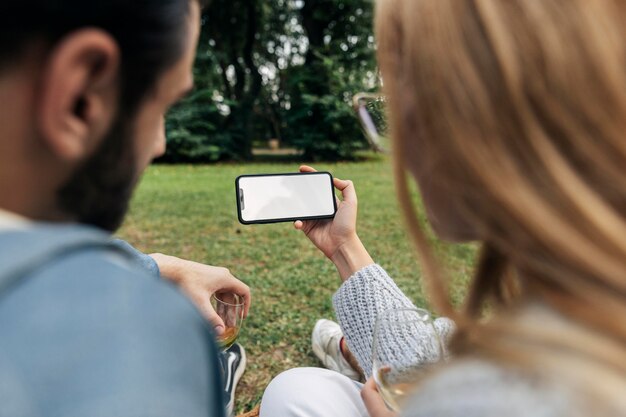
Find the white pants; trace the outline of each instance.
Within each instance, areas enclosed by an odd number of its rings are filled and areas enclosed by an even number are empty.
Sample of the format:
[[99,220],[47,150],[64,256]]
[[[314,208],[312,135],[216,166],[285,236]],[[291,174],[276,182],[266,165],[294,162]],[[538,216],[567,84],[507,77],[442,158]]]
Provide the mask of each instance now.
[[266,389],[261,402],[260,417],[370,417],[359,394],[363,385],[337,372],[319,368],[295,368],[282,373],[272,380]]

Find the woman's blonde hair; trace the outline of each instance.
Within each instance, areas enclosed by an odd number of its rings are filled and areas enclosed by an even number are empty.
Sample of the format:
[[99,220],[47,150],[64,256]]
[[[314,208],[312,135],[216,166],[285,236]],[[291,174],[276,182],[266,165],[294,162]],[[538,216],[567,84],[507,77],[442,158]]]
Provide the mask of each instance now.
[[[440,313],[451,315],[459,325],[457,352],[478,352],[512,362],[523,357],[533,362],[531,346],[550,346],[557,357],[566,350],[603,365],[617,376],[626,374],[626,1],[615,0],[377,0],[376,25],[379,62],[389,103],[399,197],[421,256],[430,295]],[[411,205],[406,182],[406,170],[419,171],[439,190],[473,227],[484,246],[463,312],[457,312],[450,302],[441,270],[430,252]],[[510,319],[516,301],[540,300],[589,332],[583,339],[552,334],[539,323],[535,329],[517,329]],[[501,307],[487,322],[480,319],[483,308],[491,300]],[[511,282],[521,295],[511,297]],[[415,156],[421,153],[420,166],[415,166]]]

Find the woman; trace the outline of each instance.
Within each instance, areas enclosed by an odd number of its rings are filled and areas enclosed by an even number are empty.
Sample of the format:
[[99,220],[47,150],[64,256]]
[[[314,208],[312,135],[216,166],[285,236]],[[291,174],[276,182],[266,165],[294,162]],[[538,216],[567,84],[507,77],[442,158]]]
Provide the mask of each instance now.
[[[626,325],[620,318],[626,316],[626,35],[626,2],[615,0],[378,0],[376,18],[379,62],[388,101],[400,200],[423,264],[432,301],[439,312],[455,320],[458,329],[451,345],[454,359],[422,382],[402,412],[402,416],[517,416],[626,415]],[[454,310],[446,291],[445,278],[429,249],[409,200],[404,172],[409,172],[418,183],[433,229],[445,240],[483,242],[481,257],[462,311]],[[342,287],[372,267],[364,249],[338,257],[349,248],[356,248],[356,231],[337,227],[338,217],[330,224],[303,224],[308,236],[351,276]],[[351,351],[369,343],[370,332],[347,326],[336,295],[335,306]],[[371,382],[362,391],[370,416],[389,416]],[[281,376],[269,388],[261,408],[274,407]],[[284,401],[294,405],[299,401],[292,391]],[[347,397],[355,404],[354,393],[343,385]],[[352,415],[367,415],[357,404]],[[340,386],[334,379],[325,386]],[[287,405],[279,413],[293,410]]]

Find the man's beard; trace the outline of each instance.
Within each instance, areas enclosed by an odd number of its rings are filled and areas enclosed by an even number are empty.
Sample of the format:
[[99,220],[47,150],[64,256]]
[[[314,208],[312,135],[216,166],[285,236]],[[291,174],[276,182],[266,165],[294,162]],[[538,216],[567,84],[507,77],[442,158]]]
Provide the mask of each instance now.
[[114,124],[109,132],[103,140],[100,148],[75,171],[70,178],[59,190],[57,194],[59,204],[62,209],[73,216],[79,223],[91,225],[112,232],[120,226],[128,209],[130,199],[137,180],[137,170],[135,166],[132,136],[133,134],[131,121],[121,116]]

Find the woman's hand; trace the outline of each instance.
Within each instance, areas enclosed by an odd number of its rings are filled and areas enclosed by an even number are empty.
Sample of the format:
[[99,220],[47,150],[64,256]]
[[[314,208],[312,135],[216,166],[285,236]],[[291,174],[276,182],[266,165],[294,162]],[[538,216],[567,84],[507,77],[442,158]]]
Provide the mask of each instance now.
[[[333,186],[342,193],[343,201],[337,199],[337,211],[333,220],[322,220],[296,221],[295,224],[296,229],[302,230],[305,234],[314,244],[319,249],[330,259],[340,246],[344,244],[348,241],[357,237],[356,231],[357,209],[357,197],[353,183],[350,181],[333,178]],[[300,167],[300,172],[317,172],[314,168],[304,165]]]
[[369,378],[363,387],[361,392],[361,396],[366,407],[369,413],[370,417],[397,417],[398,414],[388,409],[383,400],[378,390],[373,378]]
[[226,292],[235,293],[242,297],[244,302],[244,318],[248,315],[251,299],[251,294],[248,286],[233,276],[227,268],[217,267],[186,260],[171,256],[156,253],[150,255],[156,262],[159,267],[162,276],[177,285],[194,303],[200,311],[213,326],[218,335],[224,331],[224,324],[211,305],[211,296],[217,292]]
[[[373,261],[357,235],[356,230],[357,210],[358,204],[355,188],[352,181],[333,178],[333,186],[342,193],[342,199],[337,199],[337,211],[333,220],[322,220],[296,221],[294,225],[296,229],[302,230],[315,246],[323,252],[336,266],[341,276],[344,280],[363,267],[373,263]],[[314,168],[307,166],[300,166],[300,172],[317,172]]]

